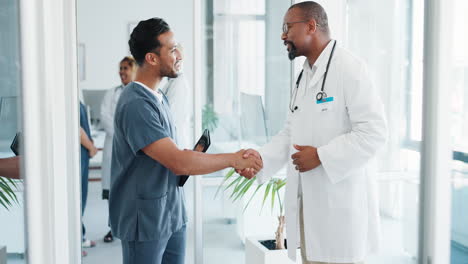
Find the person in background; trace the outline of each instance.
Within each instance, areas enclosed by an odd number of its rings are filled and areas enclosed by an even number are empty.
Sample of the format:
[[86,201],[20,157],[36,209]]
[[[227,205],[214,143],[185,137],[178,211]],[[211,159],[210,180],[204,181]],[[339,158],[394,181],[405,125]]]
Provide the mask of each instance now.
[[193,128],[192,124],[193,116],[193,98],[191,95],[191,90],[184,74],[180,72],[177,78],[169,78],[166,84],[161,90],[168,99],[170,110],[173,116],[177,138],[177,145],[185,149],[192,149],[194,143],[193,140]]
[[[114,120],[115,108],[124,87],[134,79],[136,68],[136,63],[133,57],[127,56],[120,61],[119,68],[119,73],[121,84],[118,86],[108,90],[103,99],[101,106],[101,120],[102,126],[106,134],[104,145],[102,163],[101,167],[102,167],[101,181],[102,185],[102,199],[108,200],[109,198],[111,166],[112,150],[112,144],[114,132]],[[103,238],[104,242],[108,243],[113,241],[113,236],[110,230]]]
[[[80,151],[81,157],[81,179],[82,189],[81,187],[82,195],[82,218],[86,207],[88,188],[89,162],[90,158],[94,157],[98,151],[93,142],[91,137],[91,133],[87,114],[85,105],[80,101],[80,139],[81,147]],[[86,233],[86,229],[84,223],[82,223],[82,248],[88,248],[96,246],[96,242],[85,238]],[[85,256],[87,255],[86,251],[82,251],[82,255]]]

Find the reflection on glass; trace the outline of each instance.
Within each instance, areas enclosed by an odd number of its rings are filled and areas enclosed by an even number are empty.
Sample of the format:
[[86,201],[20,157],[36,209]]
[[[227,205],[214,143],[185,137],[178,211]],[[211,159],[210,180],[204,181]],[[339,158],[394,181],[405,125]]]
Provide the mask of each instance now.
[[468,10],[468,2],[463,0],[455,0],[452,5],[453,9],[452,17],[453,33],[453,42],[452,59],[453,65],[450,65],[453,78],[453,86],[450,90],[451,107],[450,116],[452,148],[454,152],[452,166],[452,214],[451,237],[451,264],[460,264],[468,262],[468,159],[468,56],[468,37],[466,33],[466,25],[468,22],[464,10]]
[[358,0],[348,2],[348,19],[347,28],[353,31],[348,32],[349,49],[357,54],[366,61],[375,86],[384,102],[389,130],[389,140],[386,148],[379,157],[379,188],[380,218],[382,225],[382,238],[381,249],[378,255],[370,257],[368,263],[417,263],[418,251],[419,194],[420,170],[420,154],[419,143],[421,139],[422,115],[422,82],[423,4],[423,0],[394,0],[380,1]]
[[13,144],[16,134],[21,131],[20,92],[20,85],[19,34],[18,1],[7,0],[9,1],[2,1],[2,5],[0,15],[0,81],[1,85],[0,90],[0,263],[25,263],[25,231],[24,224],[25,220],[24,207],[23,185],[20,179],[19,165],[20,157],[14,153],[21,154],[21,136],[16,137],[16,144]]

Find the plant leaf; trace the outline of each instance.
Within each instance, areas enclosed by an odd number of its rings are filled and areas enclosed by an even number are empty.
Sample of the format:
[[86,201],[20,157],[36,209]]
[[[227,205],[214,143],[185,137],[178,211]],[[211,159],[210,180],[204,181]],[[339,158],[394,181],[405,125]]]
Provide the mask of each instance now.
[[245,195],[250,188],[254,182],[254,181],[255,180],[252,179],[248,180],[246,184],[244,186],[238,193],[238,195],[234,198],[233,202],[234,202]]
[[253,198],[261,187],[263,186],[263,184],[259,184],[261,185],[258,185],[256,189],[249,200],[245,206],[243,210],[244,213],[245,211],[252,200]]
[[225,188],[224,190],[227,190],[228,189],[233,185],[239,182],[239,181],[244,177],[240,176],[234,180],[226,187]]
[[279,190],[286,185],[286,181],[284,180],[280,180],[280,183],[278,185],[277,190]]
[[219,192],[222,187],[227,181],[227,180],[231,178],[232,174],[233,176],[235,171],[234,169],[231,169],[225,176],[222,182],[218,187],[214,198],[216,198]]
[[9,201],[8,197],[5,196],[4,192],[0,192],[0,200],[4,200],[2,201],[4,202],[10,206],[11,206],[11,202]]
[[229,198],[231,199],[232,198],[248,183],[249,179],[242,177],[244,176],[238,176],[240,177],[244,178],[243,179],[234,189],[233,193],[231,194]]
[[[16,190],[18,189],[16,184],[15,183],[12,179],[0,177],[0,191],[1,191],[9,196],[12,200],[18,204],[18,200],[16,195],[13,189],[10,185],[10,184],[14,186]],[[9,202],[9,200],[10,199],[6,198],[5,202]]]
[[274,181],[272,185],[271,196],[271,210],[273,214],[274,207],[275,197],[277,190],[277,181],[275,181],[275,183]]
[[264,205],[269,193],[272,183],[273,182],[269,182],[265,190],[264,199],[263,198],[262,206],[261,210],[263,210]]
[[9,211],[9,209],[7,205],[4,204],[6,203],[4,203],[2,198],[0,198],[0,203],[5,209]]

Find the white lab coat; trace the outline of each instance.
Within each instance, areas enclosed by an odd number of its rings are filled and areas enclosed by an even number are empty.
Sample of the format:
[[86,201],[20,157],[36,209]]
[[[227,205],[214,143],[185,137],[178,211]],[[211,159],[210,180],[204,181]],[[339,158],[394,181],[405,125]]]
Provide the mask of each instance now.
[[192,123],[193,115],[193,99],[192,92],[183,73],[179,73],[178,78],[168,78],[168,80],[161,90],[166,96],[169,102],[169,105],[176,129],[176,137],[177,145],[181,148],[188,149],[192,149],[194,144],[193,139],[193,121]]
[[[335,97],[333,102],[317,104],[315,97],[321,86],[326,66],[333,43],[332,40],[314,64],[318,66],[313,76],[307,60],[304,65],[304,73],[299,88],[296,103],[298,109],[293,113],[289,111],[284,129],[267,144],[259,150],[264,163],[264,168],[257,176],[259,182],[264,182],[273,175],[286,163],[287,167],[287,182],[285,194],[285,201],[287,236],[289,245],[300,245],[298,203],[299,176],[301,179],[304,219],[304,225],[307,259],[311,261],[343,263],[351,263],[363,261],[367,255],[378,249],[380,230],[376,182],[376,172],[373,165],[376,152],[386,143],[387,129],[383,106],[376,90],[372,86],[364,63],[337,45],[331,62],[325,87],[328,97]],[[322,164],[313,170],[303,173],[297,172],[290,156],[298,151],[293,148],[293,144],[314,146],[318,148],[318,154]],[[295,261],[296,255],[296,248],[292,246],[288,248],[288,256]]]
[[112,159],[112,149],[114,130],[114,117],[116,105],[119,99],[121,93],[125,85],[120,85],[116,87],[108,90],[105,95],[102,102],[101,107],[101,123],[103,128],[106,133],[103,152],[101,170],[102,171],[101,180],[103,190],[110,190],[111,161]]

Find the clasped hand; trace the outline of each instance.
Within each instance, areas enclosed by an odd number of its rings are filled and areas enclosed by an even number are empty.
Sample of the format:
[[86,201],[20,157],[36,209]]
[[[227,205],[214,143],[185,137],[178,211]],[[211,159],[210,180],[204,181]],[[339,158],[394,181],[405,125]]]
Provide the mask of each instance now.
[[[321,162],[318,155],[317,148],[310,146],[304,146],[293,144],[294,148],[299,151],[290,156],[295,167],[295,169],[300,172],[306,172],[316,168],[321,164]],[[236,172],[245,177],[249,179],[253,178],[259,170],[263,168],[263,161],[260,168],[260,169],[251,168],[241,169],[236,168]],[[261,161],[262,160],[261,156],[257,150],[249,149],[245,151],[244,150],[243,155],[244,159],[254,157]]]
[[295,169],[300,172],[306,172],[316,168],[317,167],[321,164],[321,162],[318,155],[317,148],[310,146],[302,146],[294,144],[293,146],[299,152],[297,152],[291,156],[294,166],[295,164]]
[[[235,155],[234,164],[232,164],[232,167],[235,168],[236,172],[244,171],[249,173],[249,175],[254,175],[260,170],[263,168],[263,163],[260,157],[260,155],[250,155],[251,151],[252,150],[241,150],[233,154]],[[246,177],[250,179],[254,176],[250,177]]]

